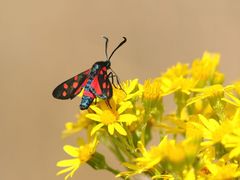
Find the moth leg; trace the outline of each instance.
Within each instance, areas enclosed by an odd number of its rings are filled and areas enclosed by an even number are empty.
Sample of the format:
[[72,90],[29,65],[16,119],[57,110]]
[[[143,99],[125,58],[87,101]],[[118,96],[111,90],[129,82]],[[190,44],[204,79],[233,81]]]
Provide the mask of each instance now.
[[109,100],[108,98],[105,102],[110,109],[112,109],[112,107],[109,101]]
[[108,79],[110,76],[112,83],[112,85],[117,89],[119,88],[115,85],[114,80],[115,75],[111,72],[110,72],[107,77]]
[[126,93],[122,87],[120,83],[119,78],[117,75],[115,75],[117,83],[120,88],[120,90],[124,91],[125,95]]
[[98,104],[97,103],[97,99],[94,99],[94,105]]
[[[115,88],[118,89],[122,90],[125,94],[126,94],[125,90],[122,88],[119,78],[116,74],[115,72],[113,75],[113,72],[110,72],[108,75],[108,77],[111,77],[112,83]],[[114,82],[114,78],[116,78],[117,84],[119,87],[116,86]]]

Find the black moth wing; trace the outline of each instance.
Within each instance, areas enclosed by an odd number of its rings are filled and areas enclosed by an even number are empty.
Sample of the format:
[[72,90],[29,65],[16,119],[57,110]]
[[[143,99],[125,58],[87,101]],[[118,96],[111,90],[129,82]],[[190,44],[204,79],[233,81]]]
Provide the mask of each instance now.
[[64,100],[67,99],[72,99],[78,95],[81,91],[84,86],[85,86],[88,79],[89,74],[90,70],[89,69],[65,81],[59,85],[55,88],[52,94],[55,98]]

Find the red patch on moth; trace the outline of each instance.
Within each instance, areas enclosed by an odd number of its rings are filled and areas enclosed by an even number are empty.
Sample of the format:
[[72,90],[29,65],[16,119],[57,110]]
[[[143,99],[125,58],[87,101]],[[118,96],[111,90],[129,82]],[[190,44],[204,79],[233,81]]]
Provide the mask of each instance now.
[[109,97],[110,96],[110,92],[108,90],[107,92],[107,96]]
[[103,71],[101,69],[100,72],[101,76],[103,73]]
[[89,91],[87,91],[85,90],[83,94],[85,96],[87,96],[91,98],[95,98],[95,95]]
[[101,69],[104,71],[108,70],[107,69],[105,66]]
[[79,83],[78,82],[74,82],[72,86],[74,87],[72,88],[77,88]]
[[94,89],[98,95],[101,95],[102,93],[99,83],[97,75],[93,80],[91,84],[91,85]]
[[106,82],[103,82],[102,86],[105,90],[106,88]]
[[67,90],[68,86],[65,82],[63,86],[65,90],[66,88]]
[[105,79],[107,79],[107,75],[105,73],[104,78]]
[[78,76],[76,75],[74,78],[75,81],[78,80]]
[[110,84],[108,84],[107,88],[109,89],[110,88]]
[[67,92],[65,91],[63,91],[62,95],[64,98],[67,94]]

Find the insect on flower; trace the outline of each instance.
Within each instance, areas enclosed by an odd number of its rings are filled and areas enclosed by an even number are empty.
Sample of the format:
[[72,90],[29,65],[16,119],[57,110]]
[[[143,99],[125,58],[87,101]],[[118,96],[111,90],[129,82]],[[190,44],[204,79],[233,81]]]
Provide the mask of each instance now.
[[[67,99],[72,99],[75,97],[84,89],[82,99],[80,105],[80,109],[83,110],[88,108],[96,97],[106,100],[107,105],[111,107],[109,101],[113,93],[112,89],[112,85],[117,88],[113,81],[115,77],[119,88],[123,90],[119,82],[119,79],[115,72],[111,68],[111,64],[110,60],[112,56],[118,48],[124,44],[128,40],[123,36],[123,41],[115,48],[109,57],[107,52],[108,42],[108,38],[104,36],[103,38],[106,40],[105,45],[105,49],[106,61],[99,61],[94,64],[91,68],[65,81],[59,85],[55,88],[52,94],[55,98],[64,100]],[[110,68],[111,72],[107,72]],[[112,82],[109,81],[110,77]]]

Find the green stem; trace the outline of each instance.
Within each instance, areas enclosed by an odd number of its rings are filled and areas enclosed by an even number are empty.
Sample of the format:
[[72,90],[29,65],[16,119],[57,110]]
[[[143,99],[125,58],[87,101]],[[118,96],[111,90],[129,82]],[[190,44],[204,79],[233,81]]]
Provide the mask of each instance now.
[[111,167],[107,165],[106,167],[106,171],[107,170],[111,172],[116,175],[120,173],[121,172],[117,170],[112,168]]

